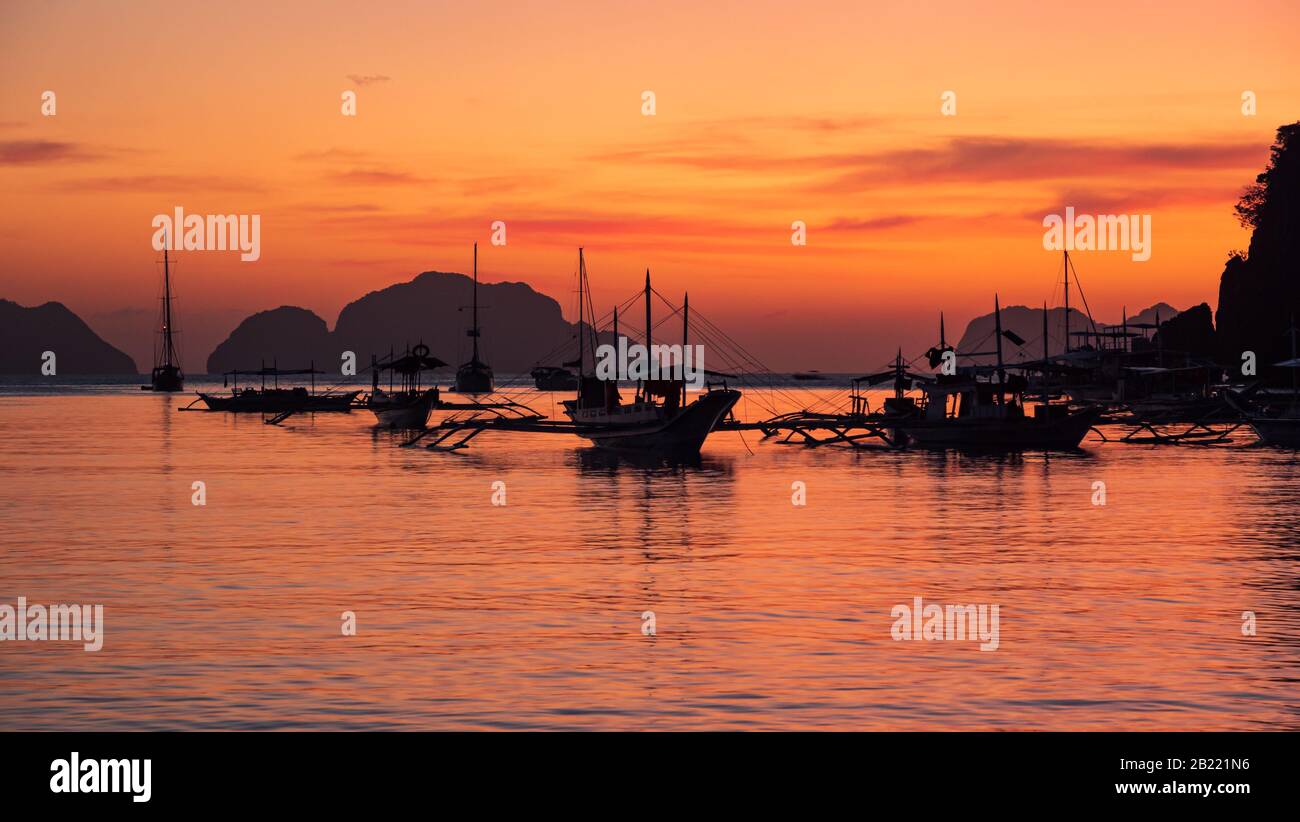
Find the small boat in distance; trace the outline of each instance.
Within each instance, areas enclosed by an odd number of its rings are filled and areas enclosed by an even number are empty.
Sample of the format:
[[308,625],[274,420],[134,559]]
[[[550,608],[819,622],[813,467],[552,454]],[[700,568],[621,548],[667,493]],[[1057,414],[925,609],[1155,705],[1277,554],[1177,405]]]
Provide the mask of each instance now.
[[535,386],[539,391],[572,391],[577,390],[579,383],[577,376],[566,368],[553,366],[540,366],[533,369],[530,373],[534,380]]
[[458,393],[467,394],[491,393],[494,389],[494,378],[492,370],[488,365],[480,361],[478,345],[480,334],[477,318],[477,242],[474,246],[473,281],[472,325],[466,334],[473,339],[472,358],[458,369],[455,382],[455,389]]
[[[683,455],[698,454],[706,438],[740,399],[741,392],[726,388],[708,390],[692,402],[688,402],[686,380],[670,379],[646,380],[638,386],[636,396],[630,404],[623,404],[616,380],[603,380],[585,373],[584,293],[588,294],[585,261],[580,248],[579,263],[579,331],[578,392],[575,399],[563,401],[564,412],[574,424],[574,433],[589,440],[597,447],[661,452]],[[646,314],[645,350],[651,351],[650,331],[652,327],[650,278],[647,270],[645,286]],[[686,348],[689,327],[689,305],[683,302],[683,352]],[[614,338],[618,339],[618,316],[616,308],[613,315]],[[593,372],[595,342],[593,338]]]
[[[273,366],[253,371],[234,370],[223,374],[224,383],[232,388],[231,393],[226,396],[201,392],[195,392],[209,410],[239,413],[270,413],[287,415],[293,413],[350,412],[360,391],[315,393],[315,374],[326,373],[313,369],[283,369]],[[306,387],[279,388],[280,376],[304,376],[311,375],[310,390]],[[246,387],[241,390],[238,386],[238,379],[240,375],[261,377],[261,388]],[[272,386],[267,388],[266,377],[272,377]]]
[[[375,414],[379,427],[395,429],[423,429],[432,410],[441,401],[437,386],[421,389],[420,376],[423,371],[436,369],[448,365],[440,360],[429,356],[430,350],[427,345],[420,343],[400,357],[396,357],[391,353],[385,361],[376,361],[372,356],[372,391],[365,403],[366,407]],[[380,387],[380,376],[383,371],[389,371],[390,384],[387,392]],[[393,376],[400,378],[400,388],[394,385]]]
[[155,364],[151,373],[151,385],[141,386],[141,390],[150,390],[158,392],[177,392],[183,390],[184,375],[180,366],[180,357],[174,342],[173,335],[168,251],[164,247],[164,293],[162,301],[160,334],[161,340],[155,355]]

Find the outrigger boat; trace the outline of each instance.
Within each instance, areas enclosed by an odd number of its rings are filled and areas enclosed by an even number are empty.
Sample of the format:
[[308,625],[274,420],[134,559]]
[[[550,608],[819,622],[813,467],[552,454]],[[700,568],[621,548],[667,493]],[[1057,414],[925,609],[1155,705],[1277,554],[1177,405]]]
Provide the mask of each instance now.
[[[575,424],[575,433],[604,448],[662,451],[687,454],[698,453],[707,437],[734,406],[741,396],[740,392],[729,388],[711,388],[692,402],[688,400],[686,380],[646,380],[639,383],[633,402],[624,405],[616,381],[602,380],[586,373],[586,336],[584,329],[584,292],[589,296],[584,255],[579,249],[579,385],[576,398],[562,403],[566,415]],[[644,290],[646,319],[645,344],[647,352],[655,350],[651,347],[652,312],[650,275],[647,270]],[[683,352],[689,339],[689,298],[683,302]],[[614,310],[614,339],[618,339],[617,314]],[[592,343],[592,369],[595,365],[595,339]]]
[[[284,415],[300,412],[314,413],[327,412],[350,412],[360,391],[315,393],[315,374],[326,373],[314,369],[314,365],[307,369],[280,369],[274,366],[253,371],[232,370],[223,374],[224,383],[231,387],[231,393],[225,396],[196,391],[198,398],[207,406],[208,410],[239,413],[269,413]],[[304,376],[311,375],[311,389],[302,386],[279,388],[280,376]],[[240,390],[237,379],[241,376],[261,377],[261,388],[247,387]],[[266,377],[272,377],[272,387],[266,387]]]
[[[396,357],[391,353],[385,361],[377,361],[372,356],[372,391],[365,401],[365,407],[376,415],[378,427],[397,429],[419,429],[424,427],[433,408],[440,404],[439,390],[436,386],[425,389],[421,388],[420,374],[424,371],[445,367],[446,363],[429,356],[430,350],[427,345],[420,343],[400,357]],[[389,388],[386,392],[379,386],[382,371],[388,371],[390,376]],[[394,386],[393,376],[400,378],[400,387]]]
[[919,414],[904,416],[893,425],[913,444],[923,447],[962,447],[1004,449],[1075,449],[1101,415],[1101,409],[1092,407],[1074,411],[1068,404],[1051,403],[1045,392],[1031,417],[1026,412],[1024,397],[1029,382],[1022,375],[1007,376],[1002,353],[1003,330],[1001,324],[1000,306],[995,296],[996,367],[992,374],[997,380],[980,381],[977,375],[978,369],[966,369],[967,373],[937,376],[934,381],[919,384],[923,396],[918,406]]
[[1226,391],[1225,397],[1230,405],[1241,413],[1263,444],[1285,448],[1300,448],[1300,359],[1297,355],[1297,329],[1293,320],[1289,331],[1291,347],[1291,357],[1273,366],[1289,369],[1291,377],[1291,391],[1269,391],[1260,383],[1243,392]]
[[180,366],[180,359],[173,337],[168,251],[164,248],[164,290],[160,333],[161,343],[155,357],[155,364],[151,373],[151,382],[149,386],[141,386],[141,390],[150,390],[158,392],[177,392],[183,390],[184,375]]
[[473,280],[472,324],[466,335],[473,339],[472,355],[470,360],[459,367],[455,382],[455,389],[458,393],[467,394],[491,393],[494,389],[494,377],[492,369],[479,359],[479,346],[480,330],[477,319],[477,243],[474,243]]
[[[709,385],[699,397],[690,401],[685,380],[644,380],[638,386],[634,402],[623,403],[616,380],[603,380],[594,375],[596,329],[587,323],[588,316],[594,317],[587,285],[585,258],[579,249],[579,332],[578,387],[576,399],[561,402],[568,420],[544,419],[542,415],[515,401],[473,405],[471,416],[451,416],[405,443],[408,447],[432,437],[428,449],[453,452],[468,447],[468,442],[485,431],[578,435],[601,448],[655,454],[677,459],[697,455],[708,435],[717,429],[741,396],[740,391]],[[653,327],[650,298],[653,293],[647,276],[645,292],[647,329],[645,343],[650,352],[650,331]],[[684,342],[689,330],[689,307],[682,306]],[[613,312],[614,339],[618,339],[618,309]],[[589,373],[587,351],[589,334],[593,351]],[[706,375],[728,377],[705,370]]]

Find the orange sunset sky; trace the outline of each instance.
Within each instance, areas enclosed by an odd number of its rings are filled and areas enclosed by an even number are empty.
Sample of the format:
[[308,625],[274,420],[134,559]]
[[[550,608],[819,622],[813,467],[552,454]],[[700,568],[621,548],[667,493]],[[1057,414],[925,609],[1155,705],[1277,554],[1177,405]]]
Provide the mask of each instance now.
[[[877,366],[899,345],[912,354],[933,342],[941,308],[952,333],[993,303],[1037,305],[1053,299],[1060,256],[1042,249],[1042,217],[1071,205],[1083,213],[1151,213],[1153,254],[1146,263],[1121,252],[1079,253],[1075,261],[1095,317],[1108,322],[1162,300],[1181,308],[1215,300],[1226,254],[1249,242],[1231,210],[1239,192],[1264,167],[1276,126],[1300,119],[1300,4],[1289,2],[1069,3],[1016,2],[634,3],[6,2],[0,5],[0,296],[28,305],[60,300],[91,323],[127,309],[153,314],[159,279],[150,220],[170,212],[261,214],[261,260],[241,263],[236,253],[183,253],[176,276],[187,367],[198,371],[213,345],[246,314],[288,303],[312,309],[331,325],[346,302],[425,270],[469,271],[471,242],[479,241],[483,280],[522,280],[559,301],[572,318],[576,248],[586,246],[596,306],[603,311],[634,292],[648,266],[661,292],[690,302],[774,367],[849,371]],[[487,246],[493,220],[506,221],[508,246]],[[808,224],[807,247],[789,242],[795,219]],[[342,116],[340,96],[357,91],[357,117]],[[957,93],[957,116],[941,115],[941,94]],[[57,115],[41,116],[44,90],[57,93]],[[1257,116],[1242,116],[1242,92],[1257,95]],[[645,90],[656,93],[656,116],[641,114]]]

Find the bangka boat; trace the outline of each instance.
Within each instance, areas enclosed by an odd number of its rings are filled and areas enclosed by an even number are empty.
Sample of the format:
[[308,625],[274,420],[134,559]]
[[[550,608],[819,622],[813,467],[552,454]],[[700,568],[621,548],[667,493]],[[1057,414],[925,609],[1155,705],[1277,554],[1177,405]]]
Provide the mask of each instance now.
[[494,389],[494,377],[492,369],[479,359],[479,346],[480,330],[477,320],[477,242],[474,246],[472,324],[466,335],[473,339],[472,358],[458,368],[455,383],[455,389],[458,393],[467,394],[491,393]]
[[[575,425],[575,433],[604,448],[663,451],[683,454],[698,453],[707,437],[736,404],[742,394],[734,389],[711,387],[693,401],[689,400],[686,382],[680,379],[649,379],[641,382],[631,403],[623,403],[616,380],[601,380],[586,373],[586,336],[584,322],[584,293],[589,295],[584,255],[579,249],[579,385],[576,398],[562,403],[566,415]],[[647,271],[645,286],[646,314],[646,350],[651,350],[651,280]],[[683,303],[683,351],[686,345],[689,329],[689,300]],[[617,315],[614,311],[614,338],[618,338]],[[595,341],[593,338],[593,371]]]
[[155,364],[151,373],[151,382],[149,386],[141,386],[141,390],[150,390],[158,392],[177,392],[183,390],[184,382],[184,375],[180,366],[180,359],[173,336],[168,250],[164,249],[164,294],[162,302],[160,335],[161,339],[155,358]]
[[1289,331],[1291,343],[1291,359],[1276,363],[1275,367],[1289,369],[1291,376],[1291,387],[1289,391],[1270,390],[1259,384],[1244,392],[1225,391],[1225,398],[1232,407],[1239,411],[1264,444],[1286,448],[1300,448],[1300,359],[1297,355],[1297,329],[1293,321]]
[[[372,360],[372,390],[365,402],[366,407],[375,414],[379,427],[397,429],[419,429],[424,427],[433,408],[441,402],[437,386],[421,389],[420,375],[423,371],[432,370],[446,366],[441,360],[431,357],[429,346],[420,343],[397,358],[391,353],[385,361]],[[389,372],[390,380],[387,392],[380,387],[380,377],[383,371]],[[394,386],[393,377],[400,378],[400,386]]]
[[1029,383],[1024,376],[1006,374],[1002,353],[1003,330],[1001,324],[1000,306],[995,297],[995,325],[997,366],[988,380],[979,380],[977,368],[950,375],[939,374],[934,381],[918,385],[923,395],[918,415],[900,419],[895,425],[913,444],[924,447],[961,447],[1005,449],[1075,449],[1101,415],[1101,409],[1093,407],[1076,410],[1063,403],[1052,403],[1045,394],[1029,415],[1023,398]]
[[[315,393],[315,374],[326,373],[313,369],[284,369],[264,367],[255,371],[234,370],[223,374],[226,384],[231,386],[231,393],[226,396],[196,391],[197,396],[210,410],[239,413],[268,413],[283,414],[301,412],[313,413],[328,412],[350,412],[360,391]],[[279,387],[279,378],[283,376],[305,376],[311,376],[311,387],[296,386],[288,388]],[[238,388],[239,376],[261,377],[261,387]],[[273,379],[271,388],[266,385],[266,377]]]

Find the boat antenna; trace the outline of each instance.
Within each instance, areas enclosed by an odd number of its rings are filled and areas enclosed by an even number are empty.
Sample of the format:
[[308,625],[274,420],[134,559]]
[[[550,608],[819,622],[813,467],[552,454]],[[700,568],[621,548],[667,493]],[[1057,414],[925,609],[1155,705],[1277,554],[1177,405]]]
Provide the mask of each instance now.
[[1127,315],[1126,306],[1124,306],[1122,310],[1122,320],[1123,342],[1124,352],[1129,353],[1129,341],[1127,327]]
[[940,325],[940,348],[941,350],[946,347],[946,340],[944,318],[943,312],[941,310]]

